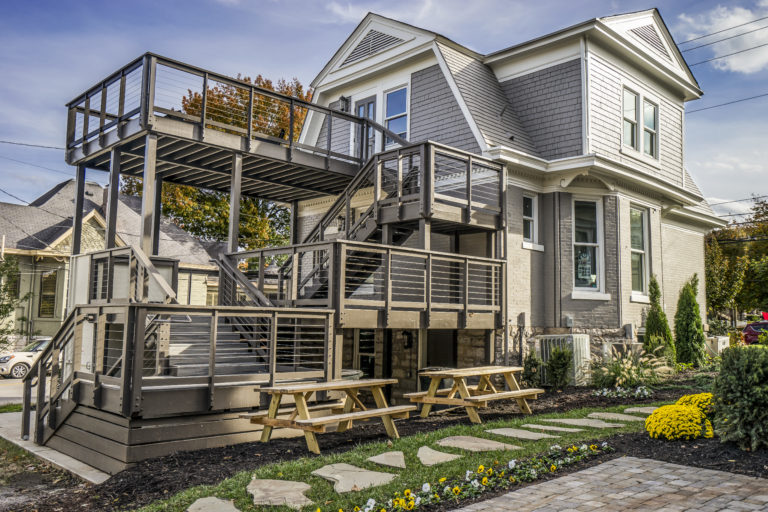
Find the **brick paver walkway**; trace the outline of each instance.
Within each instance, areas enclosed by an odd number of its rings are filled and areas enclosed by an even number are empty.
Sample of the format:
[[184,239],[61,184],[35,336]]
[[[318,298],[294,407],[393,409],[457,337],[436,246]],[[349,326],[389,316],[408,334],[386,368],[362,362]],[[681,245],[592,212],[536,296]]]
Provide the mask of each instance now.
[[524,488],[459,510],[464,511],[534,512],[598,511],[602,512],[617,511],[734,511],[753,510],[768,511],[768,480],[718,471],[695,468],[646,459],[621,457],[566,476]]

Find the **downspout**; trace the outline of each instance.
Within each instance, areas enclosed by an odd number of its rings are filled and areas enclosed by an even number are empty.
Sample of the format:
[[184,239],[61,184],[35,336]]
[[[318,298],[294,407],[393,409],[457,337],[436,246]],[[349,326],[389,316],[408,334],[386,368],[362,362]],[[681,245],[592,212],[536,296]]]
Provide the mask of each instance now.
[[617,266],[618,270],[617,275],[618,299],[617,307],[618,323],[618,327],[621,328],[623,324],[623,296],[622,263],[621,232],[621,211],[619,202],[620,200],[618,194],[615,198],[616,217],[617,255]]
[[585,34],[580,41],[581,57],[581,70],[582,92],[581,96],[582,102],[582,154],[589,154],[590,144],[589,115],[589,85],[588,60],[588,40]]

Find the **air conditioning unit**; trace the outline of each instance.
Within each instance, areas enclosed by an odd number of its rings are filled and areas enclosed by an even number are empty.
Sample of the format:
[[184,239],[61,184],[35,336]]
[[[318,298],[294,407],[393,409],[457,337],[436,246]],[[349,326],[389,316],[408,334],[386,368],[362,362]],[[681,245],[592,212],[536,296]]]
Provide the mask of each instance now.
[[588,378],[585,370],[591,359],[590,344],[590,339],[589,335],[583,334],[566,334],[564,335],[541,335],[536,337],[537,354],[544,364],[542,368],[542,384],[549,384],[547,379],[546,364],[552,352],[556,348],[566,348],[571,350],[573,359],[571,382],[576,385],[588,385]]

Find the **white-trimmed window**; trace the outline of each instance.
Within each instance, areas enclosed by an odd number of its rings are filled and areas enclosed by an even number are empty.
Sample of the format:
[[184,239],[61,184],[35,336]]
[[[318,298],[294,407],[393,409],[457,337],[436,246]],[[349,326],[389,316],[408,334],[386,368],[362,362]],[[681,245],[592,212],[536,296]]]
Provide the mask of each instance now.
[[641,295],[647,295],[648,271],[648,210],[642,208],[632,207],[630,210],[631,272],[632,292]]
[[644,98],[643,103],[643,153],[653,158],[658,158],[658,106]]
[[[402,87],[385,93],[385,116],[384,123],[387,128],[401,137],[407,140],[408,124],[408,102],[407,87]],[[389,137],[385,143],[390,144],[393,142]]]
[[574,200],[573,205],[573,243],[574,265],[574,289],[588,291],[602,291],[602,237],[601,206],[599,201],[593,200]]
[[639,95],[628,89],[623,89],[623,144],[633,149],[638,149],[638,140],[637,133],[639,102]]
[[523,218],[523,240],[533,244],[537,243],[538,239],[537,233],[538,229],[537,212],[538,212],[537,203],[537,196],[534,194],[526,194],[523,195],[523,210],[522,214]]

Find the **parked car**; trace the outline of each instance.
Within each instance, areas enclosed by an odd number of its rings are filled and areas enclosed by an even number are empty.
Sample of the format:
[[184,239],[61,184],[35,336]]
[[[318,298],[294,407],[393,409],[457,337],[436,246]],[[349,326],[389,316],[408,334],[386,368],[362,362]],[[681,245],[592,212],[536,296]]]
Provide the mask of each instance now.
[[38,339],[30,343],[21,350],[0,356],[0,376],[21,379],[27,374],[29,370],[51,341],[50,337],[43,339]]
[[764,321],[759,321],[750,323],[743,329],[742,334],[743,341],[747,344],[754,344],[758,342],[758,337],[762,334],[768,334],[768,321],[762,320]]

